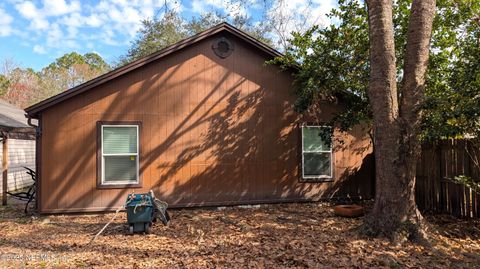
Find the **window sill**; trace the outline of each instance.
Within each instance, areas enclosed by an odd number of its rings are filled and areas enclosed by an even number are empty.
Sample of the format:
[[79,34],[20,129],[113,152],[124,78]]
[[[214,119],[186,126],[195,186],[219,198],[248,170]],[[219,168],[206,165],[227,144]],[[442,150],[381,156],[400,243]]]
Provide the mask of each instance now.
[[299,183],[324,183],[333,182],[334,180],[334,178],[300,178],[299,181]]
[[97,189],[116,189],[133,188],[142,188],[142,184],[140,183],[132,183],[130,184],[101,184],[97,185]]

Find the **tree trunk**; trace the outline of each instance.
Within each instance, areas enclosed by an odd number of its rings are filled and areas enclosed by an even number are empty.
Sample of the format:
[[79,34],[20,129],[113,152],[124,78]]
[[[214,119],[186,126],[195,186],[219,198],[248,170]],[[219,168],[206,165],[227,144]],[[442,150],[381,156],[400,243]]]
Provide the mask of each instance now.
[[[415,199],[415,180],[416,164],[420,150],[419,134],[426,68],[428,62],[429,46],[435,7],[435,0],[414,0],[412,5],[410,21],[408,30],[404,72],[401,93],[397,91],[394,35],[391,0],[368,0],[371,75],[368,93],[373,112],[376,171],[376,192],[374,208],[366,220],[364,228],[368,234],[388,236],[394,238],[398,235],[405,235],[409,237],[420,235],[424,236],[421,214],[417,210]],[[401,99],[399,107],[398,95]]]

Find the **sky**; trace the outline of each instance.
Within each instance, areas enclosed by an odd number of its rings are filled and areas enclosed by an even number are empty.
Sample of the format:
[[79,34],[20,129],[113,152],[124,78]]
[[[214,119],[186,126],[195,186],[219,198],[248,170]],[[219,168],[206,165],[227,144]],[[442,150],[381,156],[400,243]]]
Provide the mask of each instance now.
[[265,0],[245,0],[247,5],[240,6],[228,4],[226,0],[82,0],[33,0],[29,1],[17,0],[0,0],[0,61],[11,60],[22,67],[30,67],[38,71],[64,54],[73,51],[83,54],[89,52],[95,52],[102,56],[107,62],[115,61],[120,56],[126,53],[140,26],[143,19],[151,18],[164,10],[165,2],[169,8],[177,10],[185,20],[212,10],[218,10],[224,13],[230,13],[237,12],[248,15],[255,22],[264,19],[262,10],[266,9],[268,15],[276,12],[283,15],[296,14],[307,17],[302,25],[296,25],[292,22],[286,26],[287,31],[293,30],[313,24],[325,24],[329,21],[324,15],[335,6],[336,0],[287,0],[265,6]]

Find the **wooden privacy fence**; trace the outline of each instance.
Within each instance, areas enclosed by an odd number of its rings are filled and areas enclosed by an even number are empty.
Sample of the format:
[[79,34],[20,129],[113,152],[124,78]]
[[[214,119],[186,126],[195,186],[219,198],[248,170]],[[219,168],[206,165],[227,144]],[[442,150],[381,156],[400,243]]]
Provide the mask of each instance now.
[[471,189],[462,185],[451,181],[455,176],[464,175],[472,178],[478,182],[480,177],[480,169],[478,161],[480,154],[478,147],[480,140],[445,140],[432,144],[426,144],[422,146],[422,154],[417,167],[416,197],[417,205],[422,212],[440,213],[449,214],[460,217],[480,218],[480,195],[476,193]]

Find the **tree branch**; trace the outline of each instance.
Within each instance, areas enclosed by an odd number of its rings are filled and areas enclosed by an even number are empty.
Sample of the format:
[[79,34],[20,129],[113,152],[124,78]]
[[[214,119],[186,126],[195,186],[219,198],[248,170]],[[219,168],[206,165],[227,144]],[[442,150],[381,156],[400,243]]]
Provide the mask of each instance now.
[[432,31],[432,26],[435,13],[435,0],[414,0],[412,4],[407,36],[406,50],[404,60],[404,74],[401,91],[400,110],[400,116],[404,125],[405,131],[408,135],[416,136],[418,134],[421,117],[421,108],[424,98],[425,80],[425,76],[428,64],[430,42]]

